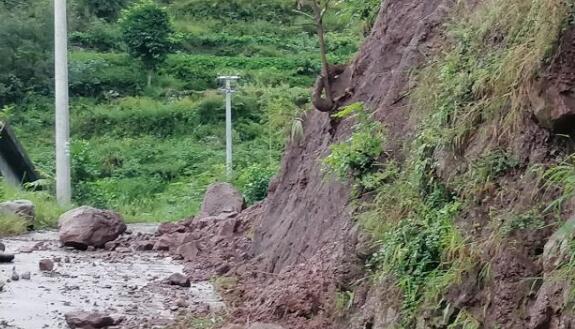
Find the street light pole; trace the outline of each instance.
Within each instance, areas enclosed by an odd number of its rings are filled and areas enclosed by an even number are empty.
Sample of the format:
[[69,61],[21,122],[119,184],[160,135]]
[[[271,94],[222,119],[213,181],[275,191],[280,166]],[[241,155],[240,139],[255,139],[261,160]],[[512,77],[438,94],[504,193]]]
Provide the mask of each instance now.
[[69,136],[70,132],[69,115],[68,69],[67,21],[66,4],[66,0],[54,0],[54,25],[55,69],[55,106],[56,110],[55,121],[56,166],[56,189],[57,199],[60,205],[69,205],[71,202],[71,188],[70,149]]
[[217,80],[223,80],[226,86],[221,90],[225,93],[226,97],[226,102],[225,100],[226,108],[226,173],[228,180],[231,180],[233,174],[232,145],[232,94],[236,92],[232,87],[232,82],[239,80],[239,76],[220,76]]

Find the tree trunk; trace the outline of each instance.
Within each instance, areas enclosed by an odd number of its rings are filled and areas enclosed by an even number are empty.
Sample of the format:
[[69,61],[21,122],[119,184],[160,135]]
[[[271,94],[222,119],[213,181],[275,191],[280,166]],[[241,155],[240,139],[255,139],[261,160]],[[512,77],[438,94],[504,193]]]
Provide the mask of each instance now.
[[152,80],[154,72],[154,71],[150,69],[148,72],[147,79],[147,87],[151,87],[152,85]]
[[327,50],[325,40],[325,33],[323,23],[323,19],[322,10],[319,4],[314,0],[313,3],[313,7],[316,23],[317,32],[319,40],[321,57],[322,65],[322,74],[324,82],[325,93],[326,97],[329,101],[333,101],[330,79],[330,75],[329,64],[327,57]]

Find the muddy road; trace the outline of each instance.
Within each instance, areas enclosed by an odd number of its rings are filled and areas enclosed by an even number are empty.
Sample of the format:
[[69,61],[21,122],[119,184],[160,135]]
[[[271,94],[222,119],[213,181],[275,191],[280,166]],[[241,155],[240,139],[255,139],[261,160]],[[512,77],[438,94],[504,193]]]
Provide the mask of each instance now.
[[[220,309],[224,306],[211,284],[207,282],[194,284],[189,288],[168,285],[162,282],[173,273],[181,273],[184,266],[172,259],[153,252],[136,251],[126,248],[111,252],[103,250],[80,252],[70,249],[60,248],[57,232],[40,232],[2,240],[7,248],[7,252],[17,254],[13,264],[0,264],[0,282],[6,283],[0,295],[0,328],[29,329],[51,328],[58,329],[68,327],[64,319],[64,314],[75,311],[101,312],[123,320],[116,328],[161,328],[172,323],[179,313],[191,313],[194,309],[208,307],[213,310]],[[155,231],[156,226],[134,225],[128,229],[135,234],[148,234]],[[53,260],[55,266],[52,273],[40,272],[38,263],[43,259]],[[18,281],[11,280],[14,271],[21,277]],[[30,273],[30,279],[26,279],[26,272]]]

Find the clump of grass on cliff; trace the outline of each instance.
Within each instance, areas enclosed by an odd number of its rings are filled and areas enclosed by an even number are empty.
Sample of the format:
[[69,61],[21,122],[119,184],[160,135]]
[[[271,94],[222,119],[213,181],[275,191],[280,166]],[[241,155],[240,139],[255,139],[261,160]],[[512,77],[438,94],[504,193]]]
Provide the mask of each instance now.
[[[525,112],[529,110],[528,96],[534,80],[545,66],[571,16],[573,1],[551,0],[489,0],[472,9],[461,5],[455,9],[450,22],[446,27],[446,39],[441,52],[425,66],[417,77],[418,83],[412,94],[412,100],[420,126],[418,135],[406,145],[408,159],[397,168],[394,178],[377,187],[377,196],[365,206],[360,219],[380,247],[368,262],[376,278],[392,277],[403,293],[403,301],[400,328],[411,328],[421,307],[447,307],[439,302],[446,288],[457,282],[465,272],[478,267],[478,249],[463,237],[454,223],[461,211],[467,207],[475,194],[466,191],[480,191],[496,178],[517,167],[519,163],[507,146],[506,140],[515,133]],[[463,170],[454,174],[455,178],[450,186],[437,175],[439,151],[450,153],[457,158],[473,140],[483,147],[477,158],[462,166]],[[471,328],[478,323],[471,315],[461,309],[462,318],[458,320]],[[390,170],[383,163],[380,171]]]
[[533,81],[545,66],[571,16],[573,1],[553,0],[489,0],[473,10],[462,5],[456,10],[446,32],[447,41],[442,52],[431,64],[424,68],[419,77],[419,87],[414,91],[412,99],[423,117],[432,117],[427,129],[433,129],[440,146],[450,147],[454,150],[461,150],[475,134],[487,134],[486,145],[498,143],[501,139],[509,136],[520,121],[520,113],[529,107],[528,96]]

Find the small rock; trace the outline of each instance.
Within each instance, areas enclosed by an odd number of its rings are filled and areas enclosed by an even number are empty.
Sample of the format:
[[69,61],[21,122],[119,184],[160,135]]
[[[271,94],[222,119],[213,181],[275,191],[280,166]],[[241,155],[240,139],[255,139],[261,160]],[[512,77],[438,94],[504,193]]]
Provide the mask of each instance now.
[[18,281],[20,278],[19,274],[16,272],[15,268],[13,268],[11,276],[11,280],[14,281]]
[[5,245],[4,244],[0,242],[0,252],[4,252],[6,249]]
[[176,301],[176,305],[181,308],[185,308],[188,307],[188,303],[183,299],[179,299]]
[[0,252],[0,263],[9,263],[13,261],[15,256],[11,254],[5,254]]
[[178,273],[173,273],[168,279],[168,283],[171,285],[175,285],[183,287],[191,287],[191,283],[189,279],[185,275]]
[[46,259],[44,259],[39,262],[39,267],[40,271],[45,272],[49,272],[53,271],[54,267],[54,263],[52,260]]
[[25,280],[30,280],[31,278],[31,273],[29,272],[24,272],[21,276],[22,279]]

